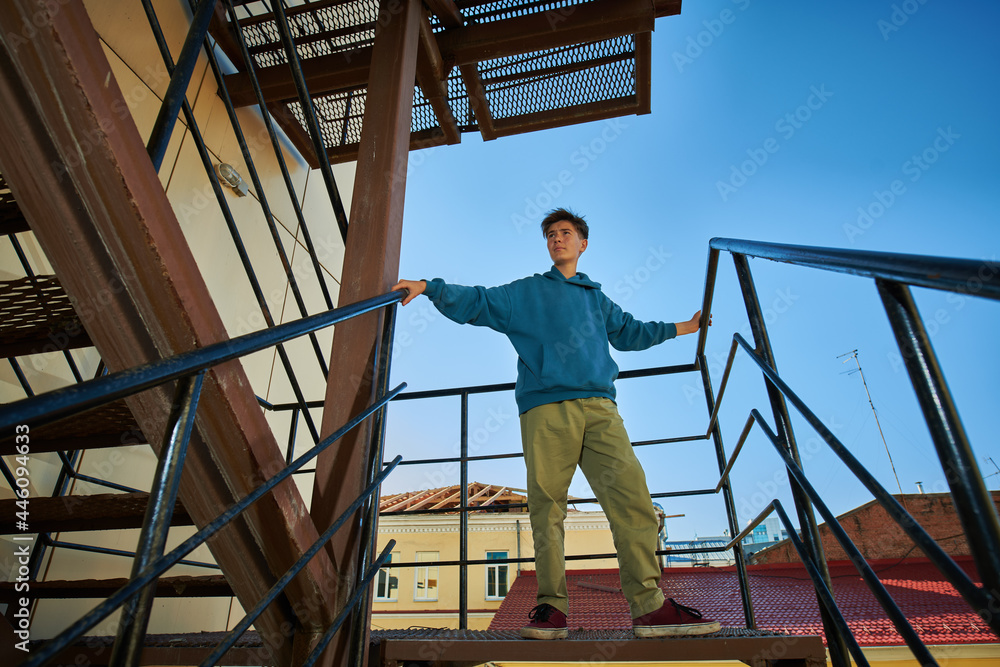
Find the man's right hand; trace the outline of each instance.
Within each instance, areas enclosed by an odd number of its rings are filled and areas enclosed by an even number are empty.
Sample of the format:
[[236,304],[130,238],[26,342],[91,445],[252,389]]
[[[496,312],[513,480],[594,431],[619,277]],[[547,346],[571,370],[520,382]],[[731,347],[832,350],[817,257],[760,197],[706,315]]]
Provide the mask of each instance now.
[[395,290],[407,290],[408,294],[404,298],[400,304],[404,306],[425,291],[427,285],[425,281],[400,280],[390,289]]

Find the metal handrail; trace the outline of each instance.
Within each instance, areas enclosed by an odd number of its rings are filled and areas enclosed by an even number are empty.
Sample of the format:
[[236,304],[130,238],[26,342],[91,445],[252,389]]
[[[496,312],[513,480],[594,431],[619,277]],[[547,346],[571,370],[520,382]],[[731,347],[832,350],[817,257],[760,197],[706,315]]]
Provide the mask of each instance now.
[[910,254],[805,246],[715,237],[708,244],[713,251],[727,251],[733,254],[760,258],[795,265],[936,289],[970,294],[1000,300],[1000,280],[993,282],[982,276],[983,269],[989,269],[989,277],[1000,273],[1000,263],[996,262]]
[[401,301],[404,296],[401,292],[394,291],[339,308],[210,345],[146,364],[137,368],[108,375],[47,393],[32,399],[26,399],[0,406],[0,430],[12,429],[17,423],[32,426],[57,420],[73,413],[93,408],[164,383],[293,339],[315,330],[329,326]]
[[[833,451],[872,494],[889,515],[909,536],[973,609],[984,610],[991,608],[990,594],[975,585],[965,572],[960,568],[892,495],[864,467],[776,372],[761,359],[740,335],[736,334],[737,341],[762,371],[770,384],[777,388],[793,405]],[[986,621],[996,633],[1000,636],[1000,619],[992,615]],[[832,514],[827,520],[832,531],[840,527]],[[755,410],[750,412],[759,424],[763,417]],[[764,429],[770,438],[773,433],[768,429]]]
[[[405,296],[396,291],[355,304],[153,362],[137,369],[121,372],[0,407],[0,429],[14,423],[31,425],[75,413],[179,378],[178,394],[159,460],[156,477],[130,581],[59,635],[45,644],[23,664],[27,667],[43,665],[122,605],[128,605],[114,650],[116,659],[129,664],[135,661],[141,648],[156,579],[234,518],[367,418],[381,410],[406,387],[405,383],[388,392],[342,427],[237,502],[183,543],[165,555],[162,550],[175,499],[202,379],[208,368],[380,308],[393,307]],[[398,460],[378,475],[369,477],[373,482],[314,547],[317,552],[347,518],[376,491],[382,479],[397,464]],[[300,569],[309,561],[305,558],[294,565]],[[388,365],[389,356],[382,355],[381,362]],[[380,560],[370,574],[377,572]],[[387,377],[387,368],[380,373]]]
[[926,666],[937,664],[927,648],[864,557],[816,491],[808,481],[802,471],[782,445],[777,435],[773,432],[759,413],[753,410],[757,423],[772,443],[798,487],[806,493],[823,516],[829,528],[861,575],[863,580],[921,665]]

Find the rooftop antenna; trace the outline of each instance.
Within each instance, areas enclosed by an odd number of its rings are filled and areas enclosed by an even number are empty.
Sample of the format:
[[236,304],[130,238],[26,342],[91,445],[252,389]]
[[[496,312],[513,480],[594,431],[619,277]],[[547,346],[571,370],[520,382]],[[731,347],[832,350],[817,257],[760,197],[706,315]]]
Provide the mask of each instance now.
[[[858,350],[856,349],[850,352],[840,355],[836,358],[848,357],[856,361],[857,369],[851,369],[845,373],[849,375],[856,373],[860,374],[872,411],[875,417],[876,423],[886,451],[900,494],[903,494],[896,470],[880,424],[879,419],[868,388],[858,356]],[[848,359],[844,359],[843,363],[847,363]]]
[[987,457],[985,460],[992,464],[996,471],[996,472],[984,476],[984,480],[989,478],[1000,474],[1000,466],[997,465],[991,457]]

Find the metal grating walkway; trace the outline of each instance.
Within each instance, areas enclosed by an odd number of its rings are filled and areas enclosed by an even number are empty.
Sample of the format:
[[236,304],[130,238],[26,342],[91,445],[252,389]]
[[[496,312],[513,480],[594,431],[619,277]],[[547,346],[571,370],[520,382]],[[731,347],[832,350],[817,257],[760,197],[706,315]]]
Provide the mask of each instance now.
[[595,663],[616,662],[718,660],[740,660],[752,665],[767,660],[782,660],[785,666],[799,665],[811,667],[826,665],[826,652],[819,636],[795,636],[736,628],[724,628],[719,632],[709,636],[656,639],[635,639],[630,630],[571,630],[567,640],[539,641],[521,639],[515,631],[483,631],[426,629],[373,631],[370,664],[390,667],[417,662],[438,665],[472,665],[489,661],[572,662]]

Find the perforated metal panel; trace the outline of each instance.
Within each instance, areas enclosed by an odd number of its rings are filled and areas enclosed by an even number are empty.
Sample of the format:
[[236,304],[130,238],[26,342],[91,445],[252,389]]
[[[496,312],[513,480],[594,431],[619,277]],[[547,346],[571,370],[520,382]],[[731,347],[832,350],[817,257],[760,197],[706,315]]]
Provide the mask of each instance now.
[[635,94],[635,44],[632,35],[614,39],[487,61],[480,64],[479,69],[494,118],[510,118],[531,113],[620,98]]
[[[484,61],[476,64],[492,121],[520,121],[540,112],[575,111],[565,122],[588,121],[589,104],[626,100],[637,94],[635,37],[626,36]],[[327,55],[360,53],[372,45],[379,20],[376,0],[331,0],[299,4],[286,10],[298,55],[303,62]],[[330,150],[345,149],[359,144],[367,90],[362,88],[349,92],[318,93],[312,96],[320,123],[324,144]],[[589,3],[585,0],[502,0],[494,2],[456,2],[467,26],[488,24],[553,11],[555,16],[571,16],[573,8]],[[253,17],[247,8],[240,27],[257,68],[284,65],[287,61],[274,20],[267,14]],[[447,77],[447,103],[460,131],[469,133],[480,129],[458,68],[453,66]],[[415,86],[411,132],[426,135],[441,129],[441,123],[421,89]],[[305,117],[297,99],[284,101],[305,132]],[[529,123],[518,124],[517,132],[538,129]],[[434,19],[430,25],[436,34],[446,29]]]
[[5,357],[31,354],[90,345],[90,340],[83,328],[70,300],[55,276],[40,276],[33,278],[26,277],[10,281],[0,281],[0,355]]
[[[347,52],[370,46],[373,41],[378,18],[378,0],[350,0],[331,3],[309,3],[285,10],[298,55],[303,60],[319,56]],[[241,23],[242,31],[257,68],[287,63],[287,58],[281,43],[277,26],[272,18],[251,18]]]

